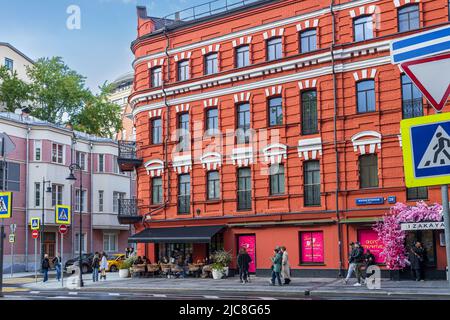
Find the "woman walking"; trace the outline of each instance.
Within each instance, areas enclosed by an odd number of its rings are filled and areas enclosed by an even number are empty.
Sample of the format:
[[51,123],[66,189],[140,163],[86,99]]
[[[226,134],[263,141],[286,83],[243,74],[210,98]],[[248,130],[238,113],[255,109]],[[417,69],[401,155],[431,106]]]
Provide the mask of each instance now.
[[100,268],[101,274],[100,279],[102,279],[106,281],[106,271],[108,267],[108,264],[105,252],[102,252],[102,258],[100,264]]
[[248,276],[249,264],[250,264],[252,260],[250,256],[244,247],[242,247],[239,252],[239,254],[237,258],[237,263],[238,263],[240,279],[243,285],[244,284],[248,282]]
[[271,285],[274,286],[275,284],[275,279],[277,279],[279,285],[282,286],[280,275],[282,263],[282,255],[279,248],[278,247],[274,249],[274,255],[271,259],[272,263],[272,272]]
[[281,275],[284,280],[284,284],[287,285],[291,282],[290,277],[290,267],[288,258],[288,254],[287,250],[285,246],[283,246],[281,247],[282,257],[282,266]]

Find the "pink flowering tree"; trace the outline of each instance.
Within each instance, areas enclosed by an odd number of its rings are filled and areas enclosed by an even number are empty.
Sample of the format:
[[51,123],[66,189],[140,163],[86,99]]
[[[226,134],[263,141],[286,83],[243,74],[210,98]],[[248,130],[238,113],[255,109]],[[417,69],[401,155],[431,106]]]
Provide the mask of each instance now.
[[390,212],[385,215],[381,221],[374,225],[374,229],[378,234],[378,238],[384,248],[380,255],[385,261],[387,267],[391,270],[400,270],[407,266],[407,256],[405,248],[405,241],[406,233],[401,228],[400,224],[403,223],[420,222],[424,221],[433,222],[442,221],[442,206],[438,204],[428,205],[425,202],[421,201],[416,203],[416,206],[408,206],[403,203],[397,203],[392,207],[390,208]]

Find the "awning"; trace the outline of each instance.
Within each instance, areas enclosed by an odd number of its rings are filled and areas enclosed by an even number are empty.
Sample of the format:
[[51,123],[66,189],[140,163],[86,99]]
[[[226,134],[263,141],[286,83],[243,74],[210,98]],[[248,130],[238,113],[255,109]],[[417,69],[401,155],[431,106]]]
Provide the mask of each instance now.
[[207,243],[211,242],[211,238],[216,234],[223,230],[226,227],[222,225],[216,226],[204,226],[182,227],[154,228],[148,228],[128,238],[130,243]]

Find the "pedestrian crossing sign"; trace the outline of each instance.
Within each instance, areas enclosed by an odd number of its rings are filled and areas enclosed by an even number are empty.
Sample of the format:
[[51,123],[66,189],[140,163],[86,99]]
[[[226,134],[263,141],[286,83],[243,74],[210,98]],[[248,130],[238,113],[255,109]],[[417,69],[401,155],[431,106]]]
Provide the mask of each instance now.
[[0,219],[6,219],[11,218],[12,214],[12,192],[0,192]]
[[450,113],[442,113],[434,115],[401,120],[401,131],[405,178],[406,187],[414,187],[450,184]]
[[65,225],[70,225],[71,223],[71,210],[70,206],[64,205],[57,205],[55,210],[56,216],[55,218],[56,224]]
[[31,222],[30,223],[31,230],[39,230],[40,228],[40,218],[33,217],[35,218],[31,218]]

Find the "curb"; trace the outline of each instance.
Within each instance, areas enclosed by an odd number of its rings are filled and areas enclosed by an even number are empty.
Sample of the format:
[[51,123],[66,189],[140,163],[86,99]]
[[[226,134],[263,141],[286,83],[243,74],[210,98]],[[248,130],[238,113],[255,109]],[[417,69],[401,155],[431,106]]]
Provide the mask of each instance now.
[[404,297],[412,298],[416,297],[418,299],[434,299],[438,298],[443,299],[450,300],[450,293],[442,293],[430,292],[424,291],[419,293],[403,291],[389,292],[391,291],[380,291],[375,289],[370,291],[358,292],[350,292],[334,290],[314,290],[309,292],[310,296],[321,297],[358,297],[365,296],[363,297],[386,298],[393,298],[391,297],[406,298]]

